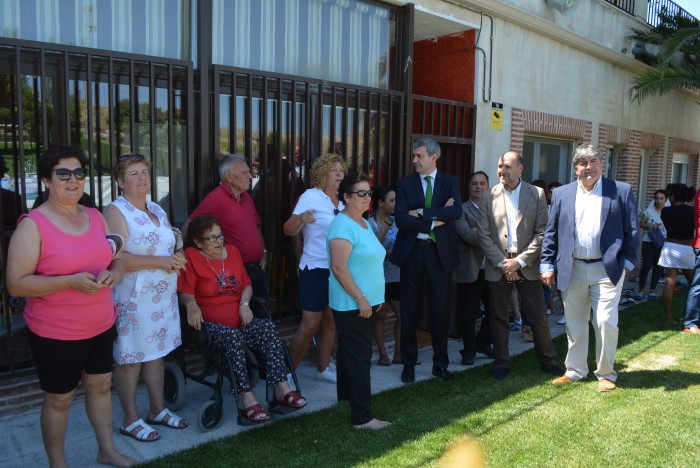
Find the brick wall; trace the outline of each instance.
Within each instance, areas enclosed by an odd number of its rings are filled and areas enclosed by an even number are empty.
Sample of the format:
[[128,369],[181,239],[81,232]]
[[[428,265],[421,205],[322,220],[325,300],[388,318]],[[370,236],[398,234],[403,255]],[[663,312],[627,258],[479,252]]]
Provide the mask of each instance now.
[[518,151],[522,151],[524,138],[525,134],[534,134],[544,136],[562,137],[574,139],[579,143],[590,143],[592,138],[592,123],[589,121],[535,111],[513,108],[511,115],[511,149]]

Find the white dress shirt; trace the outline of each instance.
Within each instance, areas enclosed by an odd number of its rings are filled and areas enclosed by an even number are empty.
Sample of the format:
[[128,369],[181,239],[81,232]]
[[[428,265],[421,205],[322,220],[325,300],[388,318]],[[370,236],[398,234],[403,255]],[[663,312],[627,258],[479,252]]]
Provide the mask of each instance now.
[[576,224],[574,250],[573,254],[574,258],[583,259],[598,259],[602,257],[600,246],[601,220],[602,200],[602,184],[600,178],[595,184],[591,191],[586,190],[579,180],[576,193],[575,208],[575,214]]

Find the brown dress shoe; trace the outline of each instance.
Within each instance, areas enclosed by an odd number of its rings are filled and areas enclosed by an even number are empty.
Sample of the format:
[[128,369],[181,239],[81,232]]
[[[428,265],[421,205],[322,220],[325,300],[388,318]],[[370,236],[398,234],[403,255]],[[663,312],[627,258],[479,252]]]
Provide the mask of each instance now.
[[551,383],[555,385],[561,385],[568,384],[573,382],[573,379],[569,378],[567,375],[563,375],[563,376],[553,379]]
[[598,385],[598,391],[601,392],[607,392],[614,391],[617,387],[616,388],[616,383],[607,379],[600,379]]

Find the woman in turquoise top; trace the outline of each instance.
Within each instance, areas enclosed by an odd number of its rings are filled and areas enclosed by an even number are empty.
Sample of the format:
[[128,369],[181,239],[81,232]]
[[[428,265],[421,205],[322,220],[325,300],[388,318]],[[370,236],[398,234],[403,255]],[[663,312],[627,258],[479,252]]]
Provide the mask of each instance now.
[[345,209],[332,221],[327,234],[327,242],[331,272],[329,280],[329,303],[335,320],[338,337],[337,362],[337,393],[339,401],[347,400],[350,404],[352,425],[357,429],[380,429],[390,426],[389,422],[376,419],[371,414],[371,390],[370,373],[372,350],[372,314],[380,309],[384,301],[384,278],[383,261],[387,253],[362,215],[368,210],[372,193],[367,176],[363,174],[349,173],[339,185],[339,196],[345,203]]

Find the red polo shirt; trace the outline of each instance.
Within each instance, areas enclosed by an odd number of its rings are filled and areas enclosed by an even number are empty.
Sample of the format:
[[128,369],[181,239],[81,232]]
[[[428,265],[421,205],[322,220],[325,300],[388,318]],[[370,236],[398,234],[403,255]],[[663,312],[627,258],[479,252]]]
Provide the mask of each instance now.
[[246,263],[260,261],[263,255],[264,243],[259,231],[261,223],[252,198],[248,192],[242,192],[240,201],[235,198],[231,190],[227,185],[223,183],[208,194],[189,217],[189,220],[205,215],[212,215],[219,218],[224,235],[225,243],[235,246],[240,252],[242,261]]

